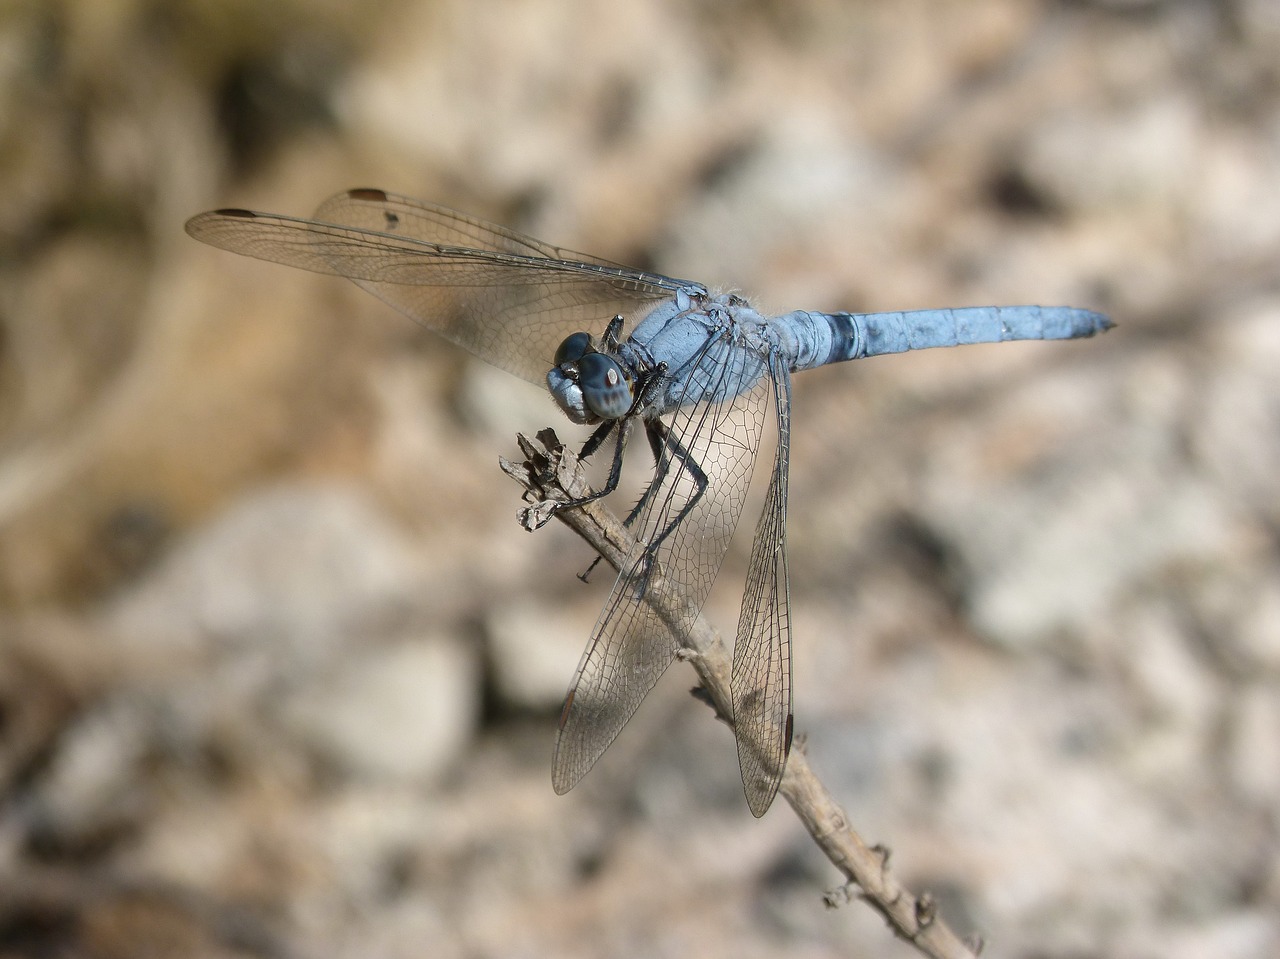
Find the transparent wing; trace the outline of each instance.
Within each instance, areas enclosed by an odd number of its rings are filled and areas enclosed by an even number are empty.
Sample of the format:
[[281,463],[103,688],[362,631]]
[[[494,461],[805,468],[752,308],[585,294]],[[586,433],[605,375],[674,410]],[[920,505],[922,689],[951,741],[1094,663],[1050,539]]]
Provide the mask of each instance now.
[[[769,377],[760,377],[761,364],[732,363],[727,336],[713,340],[697,368],[722,379],[700,395],[732,397],[719,402],[707,400],[682,408],[673,415],[663,457],[668,464],[655,475],[659,488],[637,520],[637,543],[629,555],[600,616],[571,685],[562,714],[553,764],[553,786],[562,794],[574,786],[606,750],[673,659],[680,645],[677,636],[693,622],[703,605],[720,568],[743,507],[770,399]],[[673,601],[656,610],[643,599],[650,577],[660,577],[675,588]],[[699,470],[706,479],[705,492],[697,496]],[[734,377],[750,377],[752,384],[724,382]]]
[[226,250],[311,271],[347,277],[408,316],[492,364],[541,385],[561,341],[574,331],[599,329],[616,314],[625,316],[627,332],[657,301],[699,284],[641,271],[551,246],[511,230],[441,207],[371,189],[358,189],[339,194],[319,206],[314,220],[239,210],[220,210],[200,214],[187,221],[186,230],[195,239]]
[[785,365],[771,358],[772,383],[779,437],[771,479],[754,540],[735,644],[732,678],[735,729],[742,779],[749,807],[755,816],[762,816],[773,802],[784,771],[792,736],[789,594],[785,531],[789,453],[790,403],[789,375]]

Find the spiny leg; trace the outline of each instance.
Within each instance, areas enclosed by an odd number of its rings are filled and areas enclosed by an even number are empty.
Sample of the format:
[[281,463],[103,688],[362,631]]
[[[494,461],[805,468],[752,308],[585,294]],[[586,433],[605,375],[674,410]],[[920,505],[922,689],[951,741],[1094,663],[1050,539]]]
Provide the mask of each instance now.
[[669,427],[659,421],[652,421],[647,431],[651,445],[659,462],[654,479],[629,517],[628,523],[646,506],[665,481],[673,463],[678,460],[682,470],[687,470],[696,487],[693,493],[677,513],[647,545],[639,566],[644,568],[636,576],[638,594],[643,596],[647,588],[648,578],[652,571],[654,558],[663,541],[674,531],[697,504],[709,488],[709,480],[690,452],[675,436]]
[[[652,421],[653,431],[648,433],[656,455],[668,458],[668,464],[678,458],[682,469],[687,470],[695,486],[694,493],[682,507],[677,514],[649,544],[649,552],[655,551],[665,538],[671,534],[698,503],[706,492],[709,484],[708,478],[689,450],[679,441],[669,427],[659,421]],[[645,493],[643,499],[647,501],[670,469],[670,464],[663,468],[661,462],[655,481]],[[668,457],[668,447],[674,451]]]
[[[596,452],[609,436],[616,431],[615,449],[609,476],[604,487],[584,497],[561,504],[556,508],[565,508],[582,505],[602,498],[613,492],[619,484],[625,444],[629,426],[629,422],[625,419],[606,422],[596,429],[584,444],[578,457],[584,460]],[[578,574],[578,578],[585,583],[602,557],[598,554],[584,571]]]
[[607,496],[619,486],[623,457],[629,425],[628,419],[607,421],[596,429],[583,446],[578,458],[585,459],[594,454],[612,432],[617,431],[614,455],[609,474],[605,484],[602,488],[582,497],[557,504],[556,510],[581,506]]
[[[628,529],[644,508],[665,479],[669,462],[665,455],[666,437],[669,431],[661,419],[645,419],[645,431],[655,463],[655,474],[636,504],[623,522]],[[664,361],[644,374],[638,385],[636,402],[632,411],[642,415],[652,402],[668,368]]]
[[[661,486],[667,472],[669,460],[666,456],[665,445],[665,432],[667,428],[659,421],[648,421],[645,425],[645,431],[655,463],[655,473],[636,504],[629,512],[624,521],[624,527],[629,529],[634,521],[648,504],[654,494]],[[601,556],[597,555],[585,571],[578,575],[579,579],[585,582],[601,560]]]
[[584,443],[579,453],[579,459],[585,460],[593,455],[618,425],[618,421],[606,421],[596,428]]
[[606,328],[603,339],[603,343],[605,347],[605,351],[609,353],[616,353],[619,347],[621,330],[624,322],[624,317],[620,314],[616,314],[610,321]]
[[650,421],[645,424],[646,437],[654,458],[655,468],[654,475],[637,502],[624,520],[624,526],[628,528],[648,504],[664,480],[669,469],[669,459],[666,455],[665,445],[668,428],[659,421]]

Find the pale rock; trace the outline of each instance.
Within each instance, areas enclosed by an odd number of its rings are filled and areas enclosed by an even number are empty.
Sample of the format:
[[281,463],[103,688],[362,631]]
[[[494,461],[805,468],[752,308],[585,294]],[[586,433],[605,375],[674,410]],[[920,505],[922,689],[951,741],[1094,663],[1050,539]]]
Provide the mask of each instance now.
[[594,615],[588,605],[579,603],[561,608],[527,600],[518,600],[499,606],[487,619],[487,634],[495,688],[501,699],[507,704],[521,709],[540,710],[557,709],[562,702],[591,633]]
[[33,810],[37,820],[56,835],[72,842],[138,813],[146,786],[137,773],[152,739],[156,718],[152,704],[136,697],[121,695],[104,701],[81,714],[60,736],[56,752],[40,780],[36,794],[38,801]]
[[280,705],[279,718],[284,728],[345,776],[426,784],[438,781],[458,759],[478,727],[480,702],[479,666],[476,654],[462,644],[437,637],[411,636],[354,653],[330,672],[293,691]]
[[123,648],[155,653],[176,647],[194,651],[273,647],[304,660],[315,659],[367,616],[410,598],[419,582],[417,560],[409,540],[359,487],[336,484],[298,483],[255,490],[235,501],[224,513],[190,536],[137,588],[119,597],[107,612],[107,622]]
[[1031,182],[1066,208],[1095,211],[1133,205],[1161,206],[1189,193],[1196,174],[1202,123],[1193,100],[1179,93],[1169,93],[1138,104],[1126,113],[1084,112],[1069,113],[1045,112],[1032,132],[1023,155],[1023,171]]
[[1229,768],[1236,787],[1250,800],[1273,808],[1280,794],[1280,684],[1251,684],[1234,697],[1229,706],[1231,720],[1228,756]]

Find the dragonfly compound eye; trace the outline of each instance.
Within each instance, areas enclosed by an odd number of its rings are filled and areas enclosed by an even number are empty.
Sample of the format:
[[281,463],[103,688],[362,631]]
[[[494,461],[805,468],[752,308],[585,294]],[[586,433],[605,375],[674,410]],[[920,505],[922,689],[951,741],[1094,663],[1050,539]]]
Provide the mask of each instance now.
[[631,384],[625,376],[620,365],[608,355],[596,352],[588,352],[577,361],[578,381],[587,407],[594,414],[604,420],[622,419],[632,408],[634,401]]
[[591,338],[586,332],[577,332],[564,339],[557,350],[554,359],[554,365],[558,367],[566,363],[577,363],[591,348]]

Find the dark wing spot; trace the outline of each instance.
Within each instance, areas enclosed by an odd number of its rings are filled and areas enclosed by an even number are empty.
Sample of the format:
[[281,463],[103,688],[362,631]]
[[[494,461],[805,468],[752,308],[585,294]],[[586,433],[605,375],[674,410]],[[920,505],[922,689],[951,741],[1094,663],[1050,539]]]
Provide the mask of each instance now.
[[576,686],[575,689],[570,690],[566,697],[558,723],[558,729],[562,731],[566,724],[576,691]]

